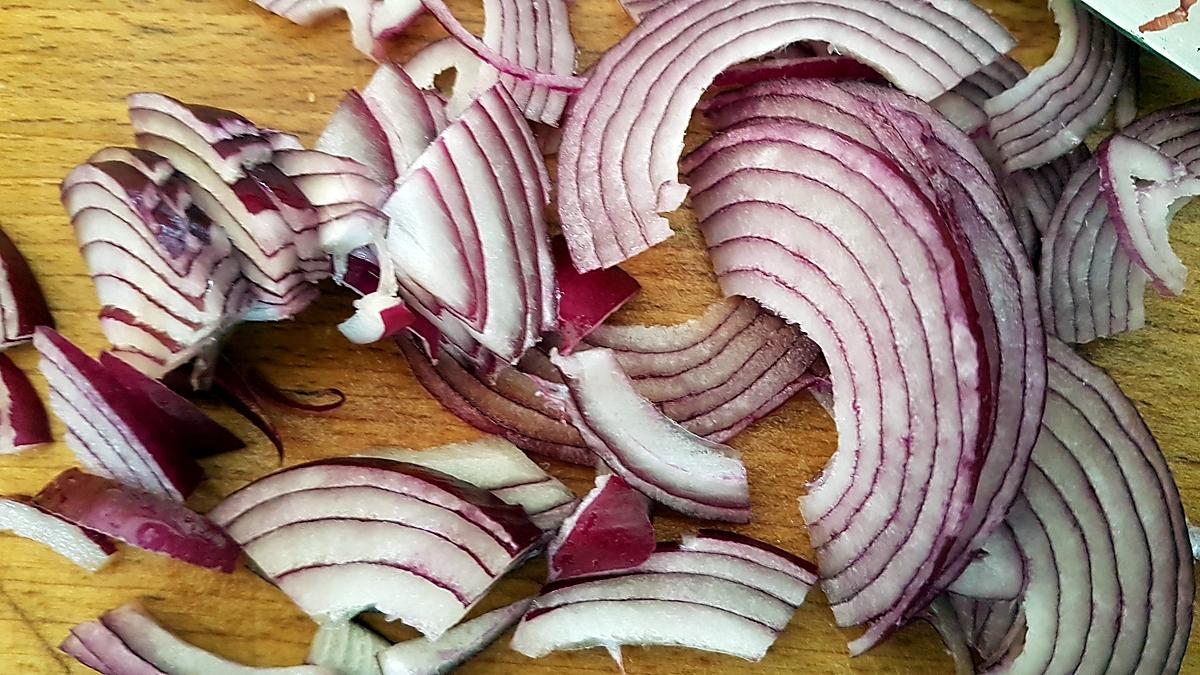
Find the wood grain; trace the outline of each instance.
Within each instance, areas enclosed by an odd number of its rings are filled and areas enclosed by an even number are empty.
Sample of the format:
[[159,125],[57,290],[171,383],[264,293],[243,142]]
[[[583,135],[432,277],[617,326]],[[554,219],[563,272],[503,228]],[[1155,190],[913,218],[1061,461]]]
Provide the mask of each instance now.
[[[346,88],[364,84],[374,67],[351,49],[342,20],[312,29],[296,27],[241,0],[5,0],[0,8],[0,223],[29,258],[64,333],[92,351],[103,347],[95,318],[97,303],[57,197],[57,184],[70,168],[101,146],[131,142],[122,100],[130,91],[151,90],[240,111],[259,123],[293,131],[310,142]],[[90,577],[31,541],[0,538],[0,673],[90,673],[54,649],[70,627],[131,599],[142,598],[163,623],[191,641],[231,658],[258,665],[289,665],[303,659],[314,626],[277,591],[245,570],[225,577],[129,549],[110,569]],[[228,346],[236,356],[257,362],[278,383],[297,390],[339,385],[350,395],[344,408],[323,417],[277,414],[291,463],[383,444],[424,447],[478,435],[438,407],[413,380],[402,360],[389,346],[351,347],[340,338],[333,325],[348,313],[350,298],[334,291],[294,322],[241,328]],[[1178,301],[1150,300],[1148,329],[1088,348],[1088,355],[1110,370],[1137,404],[1165,448],[1190,512],[1200,515],[1200,424],[1197,420],[1200,372],[1200,292],[1193,288]],[[950,672],[950,664],[932,630],[916,624],[866,656],[849,661],[844,644],[852,632],[838,630],[819,597],[798,612],[790,629],[760,665],[682,649],[628,649],[626,663],[630,673],[765,672],[844,673]],[[756,521],[744,531],[793,550],[809,551],[795,500],[835,447],[833,426],[812,402],[799,398],[734,440],[750,466]],[[691,217],[673,216],[677,236],[627,264],[646,290],[617,320],[667,324],[695,316],[718,294]],[[224,409],[212,414],[253,443],[241,453],[204,462],[212,478],[192,500],[199,510],[277,465],[272,449],[252,428]],[[1016,57],[1034,66],[1051,53],[1057,35],[1041,0],[988,0],[985,4],[1021,39]],[[529,661],[499,644],[465,668],[465,672],[615,672],[607,656],[595,650]],[[571,20],[585,66],[631,26],[614,0],[575,0]],[[32,492],[74,461],[63,444],[0,460],[0,493]],[[1195,82],[1146,58],[1140,104],[1148,110],[1200,94]],[[1190,209],[1179,219],[1173,239],[1185,262],[1200,264],[1200,210]],[[502,585],[492,599],[496,604],[535,591],[542,570],[533,565]],[[443,32],[425,18],[395,48],[401,58]],[[463,0],[451,3],[473,30],[481,27],[479,3]],[[585,471],[554,467],[579,492],[591,482]],[[672,536],[691,524],[667,517],[659,523],[662,536]],[[27,346],[11,352],[20,365],[32,371],[36,356]],[[1200,673],[1200,657],[1190,654],[1183,670]]]

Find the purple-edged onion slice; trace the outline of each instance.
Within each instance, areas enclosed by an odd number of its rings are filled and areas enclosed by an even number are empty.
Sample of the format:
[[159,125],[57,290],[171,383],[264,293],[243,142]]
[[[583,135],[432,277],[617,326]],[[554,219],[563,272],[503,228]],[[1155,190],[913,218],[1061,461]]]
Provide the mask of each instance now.
[[165,555],[190,564],[229,573],[233,571],[241,553],[240,547],[217,525],[179,503],[150,492],[127,486],[110,479],[85,473],[76,469],[69,469],[61,474],[39,492],[34,499],[38,506],[70,522],[138,548]]
[[58,333],[43,327],[35,333],[34,344],[40,354],[39,369],[49,384],[51,410],[67,426],[66,442],[81,464],[90,472],[112,477],[121,482],[178,501],[185,499],[203,478],[203,472],[188,451],[188,443],[180,439],[173,419],[139,388],[128,388],[106,368]]
[[48,418],[43,404],[27,375],[6,355],[0,353],[0,455],[18,453],[52,441]]
[[1168,228],[1175,214],[1200,193],[1200,177],[1189,175],[1183,163],[1138,140],[1122,135],[1110,137],[1099,149],[1097,155],[1102,194],[1119,241],[1128,257],[1149,276],[1152,283],[1164,294],[1177,295],[1182,292],[1186,281],[1187,269],[1171,248],[1168,237]]
[[438,675],[451,672],[495,642],[501,635],[518,622],[532,604],[532,599],[525,599],[489,612],[453,628],[436,640],[415,639],[392,645],[378,654],[378,663],[382,675]]
[[1061,31],[1059,43],[1052,57],[1020,82],[985,103],[984,108],[989,117],[989,130],[1003,160],[1004,169],[1011,171],[1040,166],[1065,154],[1081,144],[1088,133],[1105,119],[1129,72],[1128,63],[1136,49],[1135,45],[1082,4],[1071,0],[1051,0],[1050,5]]
[[445,474],[491,493],[507,504],[521,507],[535,524],[544,530],[555,529],[574,508],[577,498],[564,484],[546,472],[511,443],[501,438],[492,437],[474,441],[418,450],[395,448],[379,448],[366,451],[365,456],[382,457],[425,467]]
[[671,236],[670,226],[660,213],[675,210],[687,196],[687,187],[677,181],[677,162],[692,109],[713,79],[731,66],[801,40],[824,40],[837,45],[840,52],[870,65],[901,88],[927,100],[935,98],[992,61],[1013,45],[1011,36],[986,13],[967,2],[894,4],[880,0],[817,2],[813,0],[757,0],[729,3],[724,0],[677,0],[650,14],[598,61],[575,100],[564,128],[559,157],[559,215],[576,267],[581,271],[610,267]]
[[136,602],[103,613],[100,619],[73,627],[59,648],[102,675],[180,675],[184,674],[235,675],[334,675],[334,671],[317,666],[270,667],[258,668],[231,662],[185,641],[165,629]]
[[751,299],[737,298],[716,303],[697,319],[673,326],[600,326],[585,340],[589,345],[611,349],[639,393],[658,406],[668,416],[692,432],[718,442],[724,442],[813,382],[808,369],[818,355],[817,346],[797,329],[766,311]]
[[507,505],[492,494],[431,469],[383,458],[347,457],[312,462],[273,473],[234,493],[210,513],[243,547],[257,570],[292,598],[303,611],[322,621],[346,620],[372,607],[435,639],[459,621],[501,575],[530,555],[545,537],[520,508]]
[[640,284],[630,275],[618,267],[581,274],[574,269],[565,240],[559,235],[551,242],[555,265],[555,276],[558,292],[558,325],[556,329],[557,347],[562,353],[569,353],[584,339],[641,290]]
[[393,644],[388,639],[366,626],[352,620],[319,625],[315,634],[305,662],[329,668],[339,675],[382,675],[376,655]]
[[655,535],[650,519],[650,501],[615,474],[603,474],[596,477],[595,488],[586,495],[572,514],[564,521],[560,530],[547,547],[549,580],[610,572],[636,567],[646,561],[656,548]]
[[[445,333],[466,333],[467,338],[450,340],[466,351],[473,340],[504,362],[513,363],[544,333],[557,326],[557,306],[552,259],[543,211],[549,187],[544,165],[531,133],[503,85],[496,84],[478,97],[401,176],[383,209],[390,219],[386,242],[407,303]],[[427,252],[448,246],[447,255],[432,257]]]
[[684,514],[699,518],[735,522],[748,522],[750,515],[749,489],[745,468],[735,450],[695,435],[668,418],[637,392],[611,351],[598,347],[566,356],[554,354],[550,359],[562,372],[570,417],[587,445],[601,462],[631,486],[658,502]]
[[[801,328],[821,349],[831,372],[840,446],[821,478],[800,501],[821,567],[822,583],[840,625],[871,623],[868,645],[906,619],[906,614],[921,604],[920,591],[935,581],[939,566],[968,519],[992,415],[989,359],[982,320],[989,308],[976,302],[970,280],[980,272],[955,231],[910,175],[891,158],[844,134],[797,120],[761,118],[717,135],[686,161],[696,207],[723,292],[753,298]],[[897,347],[898,335],[919,341],[923,350]],[[916,411],[948,408],[956,412],[934,416]],[[865,100],[856,111],[867,116],[871,109]]]
[[7,234],[0,229],[0,349],[5,349],[31,340],[36,326],[54,326],[54,322],[40,287],[27,262]]
[[240,318],[248,300],[248,289],[226,233],[194,204],[181,178],[164,158],[143,150],[107,147],[70,172],[61,185],[61,200],[72,222],[79,245],[101,303],[100,326],[116,353],[152,377],[159,377],[196,357],[202,370],[212,359],[219,340]]
[[108,538],[62,517],[40,506],[27,496],[0,497],[0,530],[41,543],[89,572],[95,572],[104,567],[116,552],[116,547]]

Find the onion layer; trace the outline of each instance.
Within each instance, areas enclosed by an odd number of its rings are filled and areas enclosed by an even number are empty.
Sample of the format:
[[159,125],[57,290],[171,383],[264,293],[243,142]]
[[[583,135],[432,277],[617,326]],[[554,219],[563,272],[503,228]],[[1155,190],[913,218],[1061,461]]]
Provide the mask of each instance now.
[[106,537],[68,520],[40,506],[28,497],[18,496],[14,497],[0,497],[0,530],[41,543],[89,572],[96,572],[109,563],[116,551],[115,545]]
[[254,0],[255,4],[294,23],[307,26],[321,21],[339,12],[344,12],[349,20],[352,44],[362,53],[378,61],[387,62],[386,42],[389,37],[400,32],[424,12],[419,0]]
[[54,327],[54,322],[39,285],[28,263],[5,232],[0,229],[0,350],[30,341],[37,326]]
[[438,640],[415,639],[393,645],[379,653],[378,660],[382,675],[438,675],[452,671],[492,644],[506,631],[518,622],[532,603],[532,599],[525,599],[484,614],[451,629]]
[[655,551],[655,535],[650,519],[650,502],[645,496],[633,489],[617,475],[601,474],[595,478],[595,487],[583,499],[575,510],[563,523],[558,533],[548,546],[548,580],[596,574],[635,567],[643,563]]
[[983,11],[966,2],[913,5],[876,0],[839,0],[827,3],[808,0],[757,0],[730,4],[722,0],[678,0],[651,14],[599,60],[572,105],[559,152],[559,214],[575,265],[581,272],[612,266],[671,236],[669,225],[659,213],[674,210],[683,202],[688,188],[677,182],[677,160],[692,108],[714,77],[731,66],[801,40],[824,40],[836,45],[840,51],[872,66],[904,90],[931,100],[995,59],[1013,45],[1011,37]]
[[355,621],[345,621],[319,625],[315,633],[306,662],[328,668],[340,675],[382,675],[377,659],[379,653],[391,646],[391,642],[373,630]]
[[26,374],[4,354],[0,354],[0,455],[17,453],[53,441],[45,408]]

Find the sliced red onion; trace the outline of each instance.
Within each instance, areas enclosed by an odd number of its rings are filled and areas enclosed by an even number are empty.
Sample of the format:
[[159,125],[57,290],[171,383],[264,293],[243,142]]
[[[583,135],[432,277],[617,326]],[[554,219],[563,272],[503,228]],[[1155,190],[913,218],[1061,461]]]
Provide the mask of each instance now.
[[18,453],[52,441],[46,409],[27,375],[8,357],[0,352],[0,455]]
[[[749,545],[736,549],[713,550],[702,540],[714,538],[711,530],[708,535],[694,538],[685,538],[684,542],[662,542],[648,560],[637,568],[638,573],[665,573],[709,576],[737,582],[764,592],[798,608],[803,603],[814,582],[814,575],[808,563],[796,563],[804,571],[799,573],[790,567],[763,563],[766,555],[747,553],[750,548],[766,547],[765,543],[747,539]],[[777,549],[771,547],[763,549],[777,557]],[[782,571],[776,567],[785,567]]]
[[1071,175],[1092,156],[1086,145],[1080,145],[1073,151],[1041,167],[1026,169],[1009,174],[1003,180],[1018,229],[1030,260],[1036,265],[1040,258],[1041,240],[1048,230],[1053,219],[1055,210],[1061,200]]
[[569,401],[567,412],[587,445],[600,461],[631,486],[658,502],[684,514],[699,518],[735,522],[748,522],[750,515],[749,487],[744,466],[735,450],[694,435],[665,416],[637,392],[612,352],[605,349],[592,349],[566,356],[554,354],[550,359],[562,372],[566,382],[564,395]]
[[673,326],[600,326],[587,339],[588,344],[611,349],[639,393],[660,407],[664,413],[689,431],[714,441],[724,442],[783,403],[813,381],[807,370],[818,354],[817,346],[796,329],[761,308],[755,301],[738,298],[713,304],[701,318]]
[[659,7],[670,4],[672,0],[621,0],[621,5],[631,19],[636,23],[641,22],[644,17]]
[[619,660],[620,645],[673,645],[724,653],[759,661],[805,598],[813,577],[808,573],[809,584],[751,559],[764,557],[776,559],[776,549],[743,538],[734,553],[679,550],[667,542],[640,567],[607,576],[564,580],[546,585],[518,627],[511,644],[516,651],[535,658],[559,650],[604,646]]
[[373,630],[355,621],[345,621],[320,625],[315,633],[306,662],[327,668],[340,675],[383,675],[376,655],[391,646],[391,642]]
[[386,458],[430,468],[489,492],[507,504],[521,507],[535,524],[543,530],[555,529],[575,507],[576,497],[564,484],[546,472],[511,443],[500,438],[491,437],[475,441],[419,450],[388,448],[369,450],[366,455]]
[[389,37],[403,31],[409,24],[424,12],[418,0],[254,0],[255,4],[296,24],[307,26],[321,21],[340,12],[344,12],[349,20],[352,43],[362,53],[380,62],[387,61],[386,41]]
[[660,212],[672,211],[683,202],[688,188],[677,181],[677,160],[692,108],[713,79],[727,68],[796,41],[818,39],[836,44],[840,52],[869,64],[906,91],[932,100],[1012,47],[1012,38],[983,11],[966,2],[898,6],[882,0],[819,2],[811,0],[757,0],[730,4],[722,0],[678,0],[651,14],[599,60],[572,106],[559,155],[559,213],[573,259],[579,271],[610,267],[669,237],[672,231]]
[[[1042,431],[1022,493],[1007,520],[1021,554],[1028,563],[1028,580],[1018,616],[1009,601],[966,603],[959,615],[984,613],[985,621],[975,620],[974,648],[980,661],[998,661],[1013,672],[1178,672],[1191,628],[1194,597],[1193,561],[1182,504],[1167,463],[1134,406],[1104,372],[1082,359],[1063,343],[1050,340],[1050,389]],[[1023,636],[1014,640],[1010,634],[1023,628]]]
[[[1145,324],[1144,293],[1148,275],[1132,261],[1121,242],[1103,195],[1098,160],[1092,159],[1079,167],[1069,180],[1043,240],[1039,280],[1042,311],[1048,331],[1066,342],[1081,343],[1141,328]],[[1126,127],[1122,134],[1156,148],[1162,153],[1183,163],[1189,173],[1200,173],[1200,108],[1193,102],[1162,110],[1147,116]]]
[[132,603],[102,614],[99,619],[72,628],[69,636],[59,648],[89,667],[105,675],[159,675],[188,673],[222,675],[335,675],[332,670],[316,666],[272,667],[258,668],[231,662],[185,641],[165,629],[138,604]]
[[549,398],[527,374],[516,368],[505,368],[491,381],[477,375],[451,355],[444,355],[433,364],[425,350],[411,339],[401,337],[397,342],[417,379],[446,409],[480,431],[501,436],[523,450],[566,462],[591,466],[595,460],[561,406]]
[[376,179],[394,180],[398,171],[397,164],[394,160],[388,138],[374,112],[370,109],[360,93],[351,89],[346,94],[314,145],[317,151],[354,160],[369,168]]
[[[548,181],[540,153],[526,124],[503,86],[498,83],[479,96],[437,139],[401,177],[383,209],[390,219],[386,243],[409,304],[445,334],[459,328],[502,361],[514,363],[541,335],[558,324],[551,250],[542,208],[547,201]],[[427,254],[450,243],[452,255],[435,259]]]
[[[792,577],[798,585],[810,587],[817,583],[817,573],[813,565],[797,556],[779,548],[743,535],[722,530],[702,529],[695,535],[686,535],[679,546],[679,550],[701,553],[708,553],[739,558],[782,573]],[[783,598],[798,606],[797,598]],[[760,587],[760,590],[768,591],[771,589]]]
[[113,379],[127,389],[141,392],[167,419],[179,440],[194,457],[204,457],[242,449],[246,444],[224,427],[207,416],[193,403],[160,382],[145,375],[123,360],[108,353],[102,353],[99,362]]
[[1015,60],[1006,56],[1002,56],[989,65],[967,77],[950,91],[931,101],[930,104],[966,133],[971,134],[988,124],[988,118],[982,107],[988,100],[1010,89],[1027,76],[1027,71]]
[[30,341],[36,326],[54,326],[54,322],[40,287],[27,262],[7,234],[0,229],[0,350]]
[[565,240],[560,236],[553,238],[551,244],[555,265],[555,278],[558,289],[559,321],[556,331],[558,349],[564,353],[570,353],[580,341],[602,326],[605,321],[641,290],[640,284],[630,275],[618,267],[581,274],[574,269]]
[[[752,297],[802,328],[821,347],[831,372],[840,449],[801,504],[821,566],[824,588],[840,624],[873,623],[855,650],[871,645],[922,606],[921,589],[935,582],[958,533],[980,514],[970,509],[983,462],[993,410],[988,346],[982,329],[990,307],[977,303],[969,280],[978,270],[961,232],[953,231],[907,172],[888,158],[841,133],[795,120],[762,118],[717,135],[685,162],[694,191],[693,200],[724,293]],[[981,239],[971,245],[990,245],[988,216],[974,215],[965,197],[959,207]],[[927,349],[895,349],[896,334],[920,340]],[[950,406],[960,412],[931,418],[910,411]],[[987,194],[985,181],[960,187],[967,195]],[[995,454],[1012,456],[1014,449],[1001,441]],[[855,110],[863,116],[872,113],[868,97]],[[997,263],[995,280],[1014,273]],[[840,214],[836,225],[825,224],[830,213]],[[1029,339],[1022,329],[1016,349]],[[930,354],[954,354],[953,358],[930,358]],[[1003,431],[1015,435],[1018,424]]]
[[1005,169],[1011,171],[1039,166],[1065,154],[1081,144],[1088,133],[1106,118],[1128,72],[1128,62],[1136,47],[1082,4],[1069,0],[1051,0],[1050,6],[1062,33],[1053,57],[1016,85],[985,103],[984,108],[989,117],[989,129],[1002,158]]
[[395,644],[379,653],[378,662],[382,675],[439,675],[453,671],[492,644],[505,632],[519,621],[534,601],[530,597],[484,614],[451,629],[438,640],[415,639]]
[[490,493],[430,469],[382,458],[350,457],[315,461],[273,473],[232,494],[209,514],[241,543],[258,571],[288,594],[306,613],[322,621],[342,621],[372,607],[415,628],[435,639],[458,622],[501,575],[531,554],[544,537],[520,508],[505,504]]
[[35,333],[34,344],[40,354],[39,369],[49,384],[51,409],[67,428],[66,442],[81,464],[89,471],[114,478],[125,484],[179,501],[187,497],[203,478],[203,472],[188,452],[187,444],[181,442],[171,417],[160,409],[142,390],[127,388],[101,364],[92,359],[61,335],[43,326]]
[[203,106],[188,105],[159,94],[139,93],[128,97],[130,116],[140,147],[163,156],[189,179],[186,184],[194,204],[227,234],[234,248],[242,254],[242,271],[253,286],[258,304],[246,313],[246,320],[274,320],[293,316],[316,297],[316,289],[310,284],[330,276],[329,259],[319,248],[317,210],[292,180],[269,162],[276,149],[298,149],[300,144],[287,141],[287,148],[276,148],[272,141],[281,135],[264,130],[233,112]]
[[632,488],[616,474],[601,474],[595,478],[595,488],[586,495],[572,514],[563,523],[558,533],[547,547],[549,580],[602,573],[632,568],[644,563],[655,550],[655,534],[650,519],[650,502],[646,497]]
[[70,172],[61,185],[61,200],[71,219],[101,303],[100,326],[116,353],[155,378],[195,358],[207,363],[224,333],[240,320],[249,292],[227,236],[192,201],[182,180],[164,158],[142,150],[107,148]]
[[789,78],[808,78],[845,80],[886,81],[875,69],[852,58],[838,55],[819,57],[779,57],[747,62],[733,66],[715,77],[712,83],[715,86],[738,86],[752,84],[766,80]]
[[1117,135],[1106,140],[1097,153],[1101,190],[1120,244],[1131,261],[1144,271],[1158,290],[1167,295],[1182,294],[1188,270],[1171,248],[1168,238],[1168,228],[1176,213],[1194,197],[1200,195],[1200,178],[1189,174],[1183,163],[1138,140],[1122,135]]
[[34,497],[38,506],[72,523],[141,549],[165,555],[190,564],[229,573],[233,571],[242,550],[219,526],[176,501],[76,469],[69,469],[58,476]]
[[0,497],[0,530],[41,543],[89,572],[96,572],[108,564],[117,550],[114,544],[106,537],[62,517],[40,506],[28,497],[17,496],[13,497]]

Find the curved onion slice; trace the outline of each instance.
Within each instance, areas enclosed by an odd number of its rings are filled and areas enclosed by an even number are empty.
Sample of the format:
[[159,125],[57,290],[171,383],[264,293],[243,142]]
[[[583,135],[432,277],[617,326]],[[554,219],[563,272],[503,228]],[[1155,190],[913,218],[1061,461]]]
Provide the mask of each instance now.
[[5,349],[31,340],[36,326],[54,326],[54,322],[40,287],[27,262],[7,234],[0,229],[0,349]]
[[751,299],[737,298],[715,303],[698,319],[672,326],[599,326],[586,340],[588,344],[612,350],[626,375],[633,381],[635,389],[688,431],[722,443],[784,403],[794,393],[812,384],[808,369],[818,355],[817,346],[800,331],[767,312]]
[[52,441],[46,410],[28,377],[9,357],[0,352],[0,455],[17,453]]
[[[720,133],[685,161],[694,191],[693,200],[723,292],[753,298],[801,327],[821,347],[831,372],[840,448],[801,504],[821,566],[823,585],[840,625],[873,623],[864,640],[868,646],[921,606],[920,592],[937,578],[939,567],[967,522],[992,416],[987,347],[981,321],[989,307],[977,305],[969,281],[975,264],[955,233],[904,170],[888,158],[843,134],[792,119],[763,119]],[[925,350],[895,348],[899,334],[921,341]],[[948,406],[957,412],[935,416],[927,412]]]
[[[1085,163],[1071,176],[1042,243],[1039,282],[1043,317],[1049,332],[1068,343],[1081,343],[1141,328],[1145,324],[1144,295],[1147,276],[1132,260],[1121,243],[1102,192],[1099,162],[1094,158]],[[1156,148],[1162,153],[1183,163],[1189,173],[1200,173],[1200,106],[1193,102],[1160,111],[1142,118],[1124,129],[1123,134]]]
[[736,65],[717,75],[712,84],[716,86],[732,86],[747,85],[766,80],[790,78],[807,78],[841,80],[886,81],[876,70],[852,58],[836,55],[820,57],[779,57],[747,62]]
[[106,675],[158,675],[196,673],[219,675],[334,675],[333,671],[317,666],[274,667],[260,668],[234,663],[184,641],[162,627],[136,602],[104,613],[98,620],[75,626],[59,648],[94,670]]
[[807,582],[769,564],[783,558],[789,566],[791,556],[748,538],[727,539],[710,534],[700,540],[726,542],[722,551],[678,550],[679,544],[665,543],[642,566],[607,576],[563,580],[545,586],[519,625],[511,643],[516,651],[535,658],[557,650],[604,646],[619,660],[620,645],[675,645],[730,654],[750,660],[760,660],[804,600],[814,576],[806,570]]
[[364,455],[386,458],[430,468],[489,492],[507,504],[521,507],[535,524],[544,530],[556,529],[569,512],[574,509],[576,497],[566,486],[527,457],[515,446],[504,439],[492,437],[470,442],[453,444],[421,450],[412,450],[400,448],[378,448],[367,451]]
[[[809,587],[815,585],[818,579],[816,570],[812,564],[789,552],[761,541],[740,534],[714,529],[702,529],[695,535],[686,535],[679,545],[679,550],[685,552],[708,553],[739,558],[784,574],[790,576],[798,584]],[[797,605],[802,601],[802,597],[782,597],[793,605]],[[770,592],[771,588],[761,587],[759,589]],[[742,582],[753,586],[753,582],[747,580]]]
[[189,453],[196,457],[205,457],[238,450],[245,447],[244,442],[227,429],[204,414],[197,406],[162,383],[145,375],[123,360],[107,352],[101,354],[99,361],[109,375],[127,389],[140,392],[153,403],[156,409],[161,412]]
[[443,407],[478,430],[503,437],[521,449],[565,462],[591,466],[594,462],[593,456],[559,404],[544,394],[538,384],[518,368],[511,367],[501,370],[492,381],[479,376],[451,355],[445,354],[434,363],[423,348],[412,339],[401,337],[397,341],[415,377]]
[[650,502],[646,497],[632,488],[617,475],[603,474],[595,478],[595,488],[586,495],[572,514],[563,523],[558,533],[547,547],[549,580],[601,573],[631,568],[641,564],[654,552],[656,543],[653,527],[650,520]]
[[670,3],[673,0],[621,0],[621,6],[635,23],[640,22],[645,16],[659,7]]
[[451,672],[495,642],[502,634],[518,622],[534,601],[529,598],[489,612],[453,628],[437,640],[414,639],[392,645],[378,654],[378,661],[382,675],[438,675]]
[[597,329],[613,314],[641,290],[640,284],[630,275],[618,267],[581,274],[574,269],[566,243],[560,235],[552,239],[551,246],[555,264],[555,278],[558,291],[559,314],[555,346],[564,353],[570,353],[580,341]]
[[377,658],[378,654],[392,645],[391,642],[373,630],[355,621],[321,624],[315,633],[306,662],[328,668],[340,675],[381,675],[381,671]]
[[424,12],[419,0],[254,0],[255,4],[296,24],[306,26],[314,24],[339,12],[344,12],[349,20],[352,43],[363,54],[382,62],[387,60],[386,42],[389,37],[403,31],[409,24]]
[[67,427],[66,443],[81,463],[89,471],[114,478],[126,484],[179,501],[187,497],[203,478],[203,472],[188,452],[188,444],[180,440],[174,421],[141,390],[127,388],[103,366],[53,330],[43,327],[35,333],[34,344],[40,354],[39,369],[50,386],[50,405],[55,414]]
[[1081,144],[1090,130],[1105,119],[1129,71],[1128,63],[1137,47],[1081,4],[1071,0],[1051,0],[1050,5],[1061,32],[1059,43],[1051,59],[1014,86],[985,103],[984,107],[989,117],[989,129],[1008,171],[1039,166],[1065,154]]
[[[1014,645],[1007,669],[1017,672],[1178,672],[1191,628],[1194,596],[1193,564],[1181,499],[1162,453],[1131,402],[1105,373],[1084,360],[1059,341],[1050,341],[1050,392],[1042,432],[1020,498],[1007,519],[1020,549],[1029,564],[1029,582],[1021,603],[1026,628],[1023,641]],[[982,640],[994,652],[995,639]]]
[[241,549],[223,530],[208,519],[190,510],[182,504],[153,493],[127,486],[110,479],[85,473],[77,469],[69,469],[58,476],[33,497],[38,506],[72,523],[139,548],[171,557],[190,564],[229,573],[235,569]]
[[971,134],[988,124],[988,118],[982,107],[986,101],[1013,87],[1028,74],[1024,67],[1008,56],[1002,56],[989,65],[967,77],[950,91],[931,101],[930,104],[966,133]]
[[1195,196],[1200,195],[1200,178],[1189,176],[1183,163],[1138,140],[1122,135],[1117,135],[1107,139],[1097,152],[1101,190],[1120,244],[1133,263],[1142,269],[1161,292],[1168,295],[1177,295],[1183,291],[1188,269],[1171,249],[1166,231],[1174,215]]
[[677,161],[692,108],[714,77],[731,66],[800,40],[827,40],[843,53],[869,64],[903,89],[926,99],[933,99],[997,58],[1013,44],[1010,36],[984,12],[968,2],[892,4],[883,0],[756,0],[729,4],[723,0],[678,0],[647,16],[618,44],[603,55],[572,104],[559,153],[559,213],[575,266],[582,271],[612,266],[671,236],[670,226],[659,213],[674,210],[683,202],[688,188],[677,182]]
[[239,320],[247,301],[247,288],[227,235],[193,204],[182,180],[164,158],[142,150],[109,147],[71,171],[61,185],[61,199],[71,221],[102,306],[100,314],[101,328],[116,353],[153,377],[159,377],[193,358],[210,361],[218,339]]
[[[139,147],[162,155],[187,179],[186,186],[196,206],[227,234],[234,248],[242,254],[242,272],[253,286],[258,304],[246,312],[246,320],[274,320],[293,316],[314,299],[318,291],[310,284],[330,276],[329,259],[319,248],[317,210],[292,180],[269,162],[276,149],[300,149],[295,140],[260,128],[234,112],[203,106],[185,104],[160,94],[140,93],[128,97],[129,113]],[[285,147],[275,148],[278,138],[286,138]]]
[[430,469],[382,458],[348,457],[312,462],[271,474],[234,493],[209,514],[242,544],[258,570],[291,597],[305,612],[322,621],[346,620],[371,606],[435,638],[457,623],[505,571],[525,560],[544,537],[520,508],[507,505],[489,493]]
[[[390,217],[386,243],[409,305],[445,333],[456,325],[502,361],[513,363],[544,333],[557,325],[557,305],[548,233],[543,213],[549,187],[543,161],[530,132],[503,86],[498,83],[479,96],[403,174],[382,210]],[[450,257],[431,257],[428,252],[439,249],[451,243]]]
[[568,402],[567,411],[585,442],[599,460],[631,486],[658,502],[684,514],[700,518],[733,522],[748,522],[750,514],[749,488],[745,469],[736,451],[693,434],[666,417],[636,391],[612,352],[604,349],[592,349],[565,356],[553,354],[550,360],[562,371],[566,384],[563,396]]
[[95,572],[104,567],[116,552],[116,547],[108,538],[68,520],[40,506],[28,497],[17,496],[13,497],[0,497],[0,530],[41,543],[89,572]]

